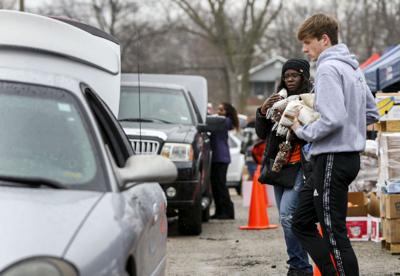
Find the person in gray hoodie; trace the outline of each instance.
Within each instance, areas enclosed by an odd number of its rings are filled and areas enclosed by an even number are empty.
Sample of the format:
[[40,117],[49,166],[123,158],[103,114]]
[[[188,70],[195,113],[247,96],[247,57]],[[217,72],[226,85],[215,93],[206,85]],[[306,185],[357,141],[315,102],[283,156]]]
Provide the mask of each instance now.
[[[320,119],[308,125],[302,126],[296,121],[292,128],[298,138],[312,143],[308,153],[311,157],[311,174],[299,195],[299,203],[293,219],[292,229],[302,245],[317,265],[323,275],[359,275],[359,271],[357,259],[347,235],[346,224],[347,202],[348,187],[357,175],[360,168],[360,158],[359,153],[364,150],[366,141],[366,126],[377,121],[379,117],[372,93],[367,85],[363,74],[355,57],[351,55],[346,45],[338,43],[338,24],[335,19],[324,14],[316,14],[307,19],[300,27],[298,33],[298,38],[303,44],[303,51],[312,61],[316,61],[315,92],[315,110],[320,113]],[[316,225],[318,221],[322,229],[322,236],[318,233]],[[330,255],[335,259],[333,264]]]

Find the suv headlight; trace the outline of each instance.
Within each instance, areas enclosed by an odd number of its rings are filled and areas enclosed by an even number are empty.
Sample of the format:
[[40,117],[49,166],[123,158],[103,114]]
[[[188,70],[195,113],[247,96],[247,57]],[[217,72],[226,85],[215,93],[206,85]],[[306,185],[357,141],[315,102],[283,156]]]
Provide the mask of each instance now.
[[165,143],[162,149],[161,155],[168,158],[172,161],[192,161],[193,159],[193,149],[191,144],[173,143]]
[[49,257],[39,257],[37,258],[33,258],[21,261],[9,267],[4,271],[0,273],[3,276],[21,276],[25,275],[36,276],[77,276],[79,275],[75,267],[71,264],[63,260],[55,258]]

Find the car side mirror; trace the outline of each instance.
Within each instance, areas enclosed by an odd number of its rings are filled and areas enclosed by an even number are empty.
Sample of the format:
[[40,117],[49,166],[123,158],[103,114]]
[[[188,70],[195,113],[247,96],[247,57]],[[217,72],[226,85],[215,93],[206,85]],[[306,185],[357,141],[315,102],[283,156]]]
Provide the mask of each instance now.
[[221,116],[207,116],[206,119],[206,124],[204,125],[205,124],[198,125],[198,130],[202,132],[211,132],[219,130],[224,129],[225,125],[225,117]]
[[117,175],[118,180],[121,187],[125,188],[128,183],[135,182],[153,182],[166,183],[175,181],[177,177],[177,169],[173,162],[167,158],[159,155],[134,155],[129,157],[125,165],[125,167],[116,169]]

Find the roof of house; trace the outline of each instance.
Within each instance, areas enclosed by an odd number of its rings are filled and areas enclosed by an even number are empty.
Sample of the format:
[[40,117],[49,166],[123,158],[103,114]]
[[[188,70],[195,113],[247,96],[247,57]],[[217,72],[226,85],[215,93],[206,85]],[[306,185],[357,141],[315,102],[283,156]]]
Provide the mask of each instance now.
[[263,70],[263,69],[272,65],[277,61],[279,61],[283,63],[286,62],[287,59],[281,56],[276,56],[272,58],[267,60],[264,62],[250,69],[249,74],[250,72],[250,76],[251,75],[259,71]]
[[286,59],[280,56],[276,56],[250,69],[249,73],[250,75],[250,81],[253,82],[274,82],[278,79],[280,78],[281,70],[283,64],[286,60]]

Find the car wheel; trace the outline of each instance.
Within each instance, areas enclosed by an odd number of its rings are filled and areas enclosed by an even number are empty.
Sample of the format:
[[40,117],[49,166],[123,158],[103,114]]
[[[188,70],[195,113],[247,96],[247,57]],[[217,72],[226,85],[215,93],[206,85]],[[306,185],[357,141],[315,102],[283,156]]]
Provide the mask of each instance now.
[[186,235],[197,235],[201,234],[202,230],[202,213],[201,200],[196,200],[195,204],[192,206],[186,209],[179,209],[178,220],[178,229],[181,234]]

